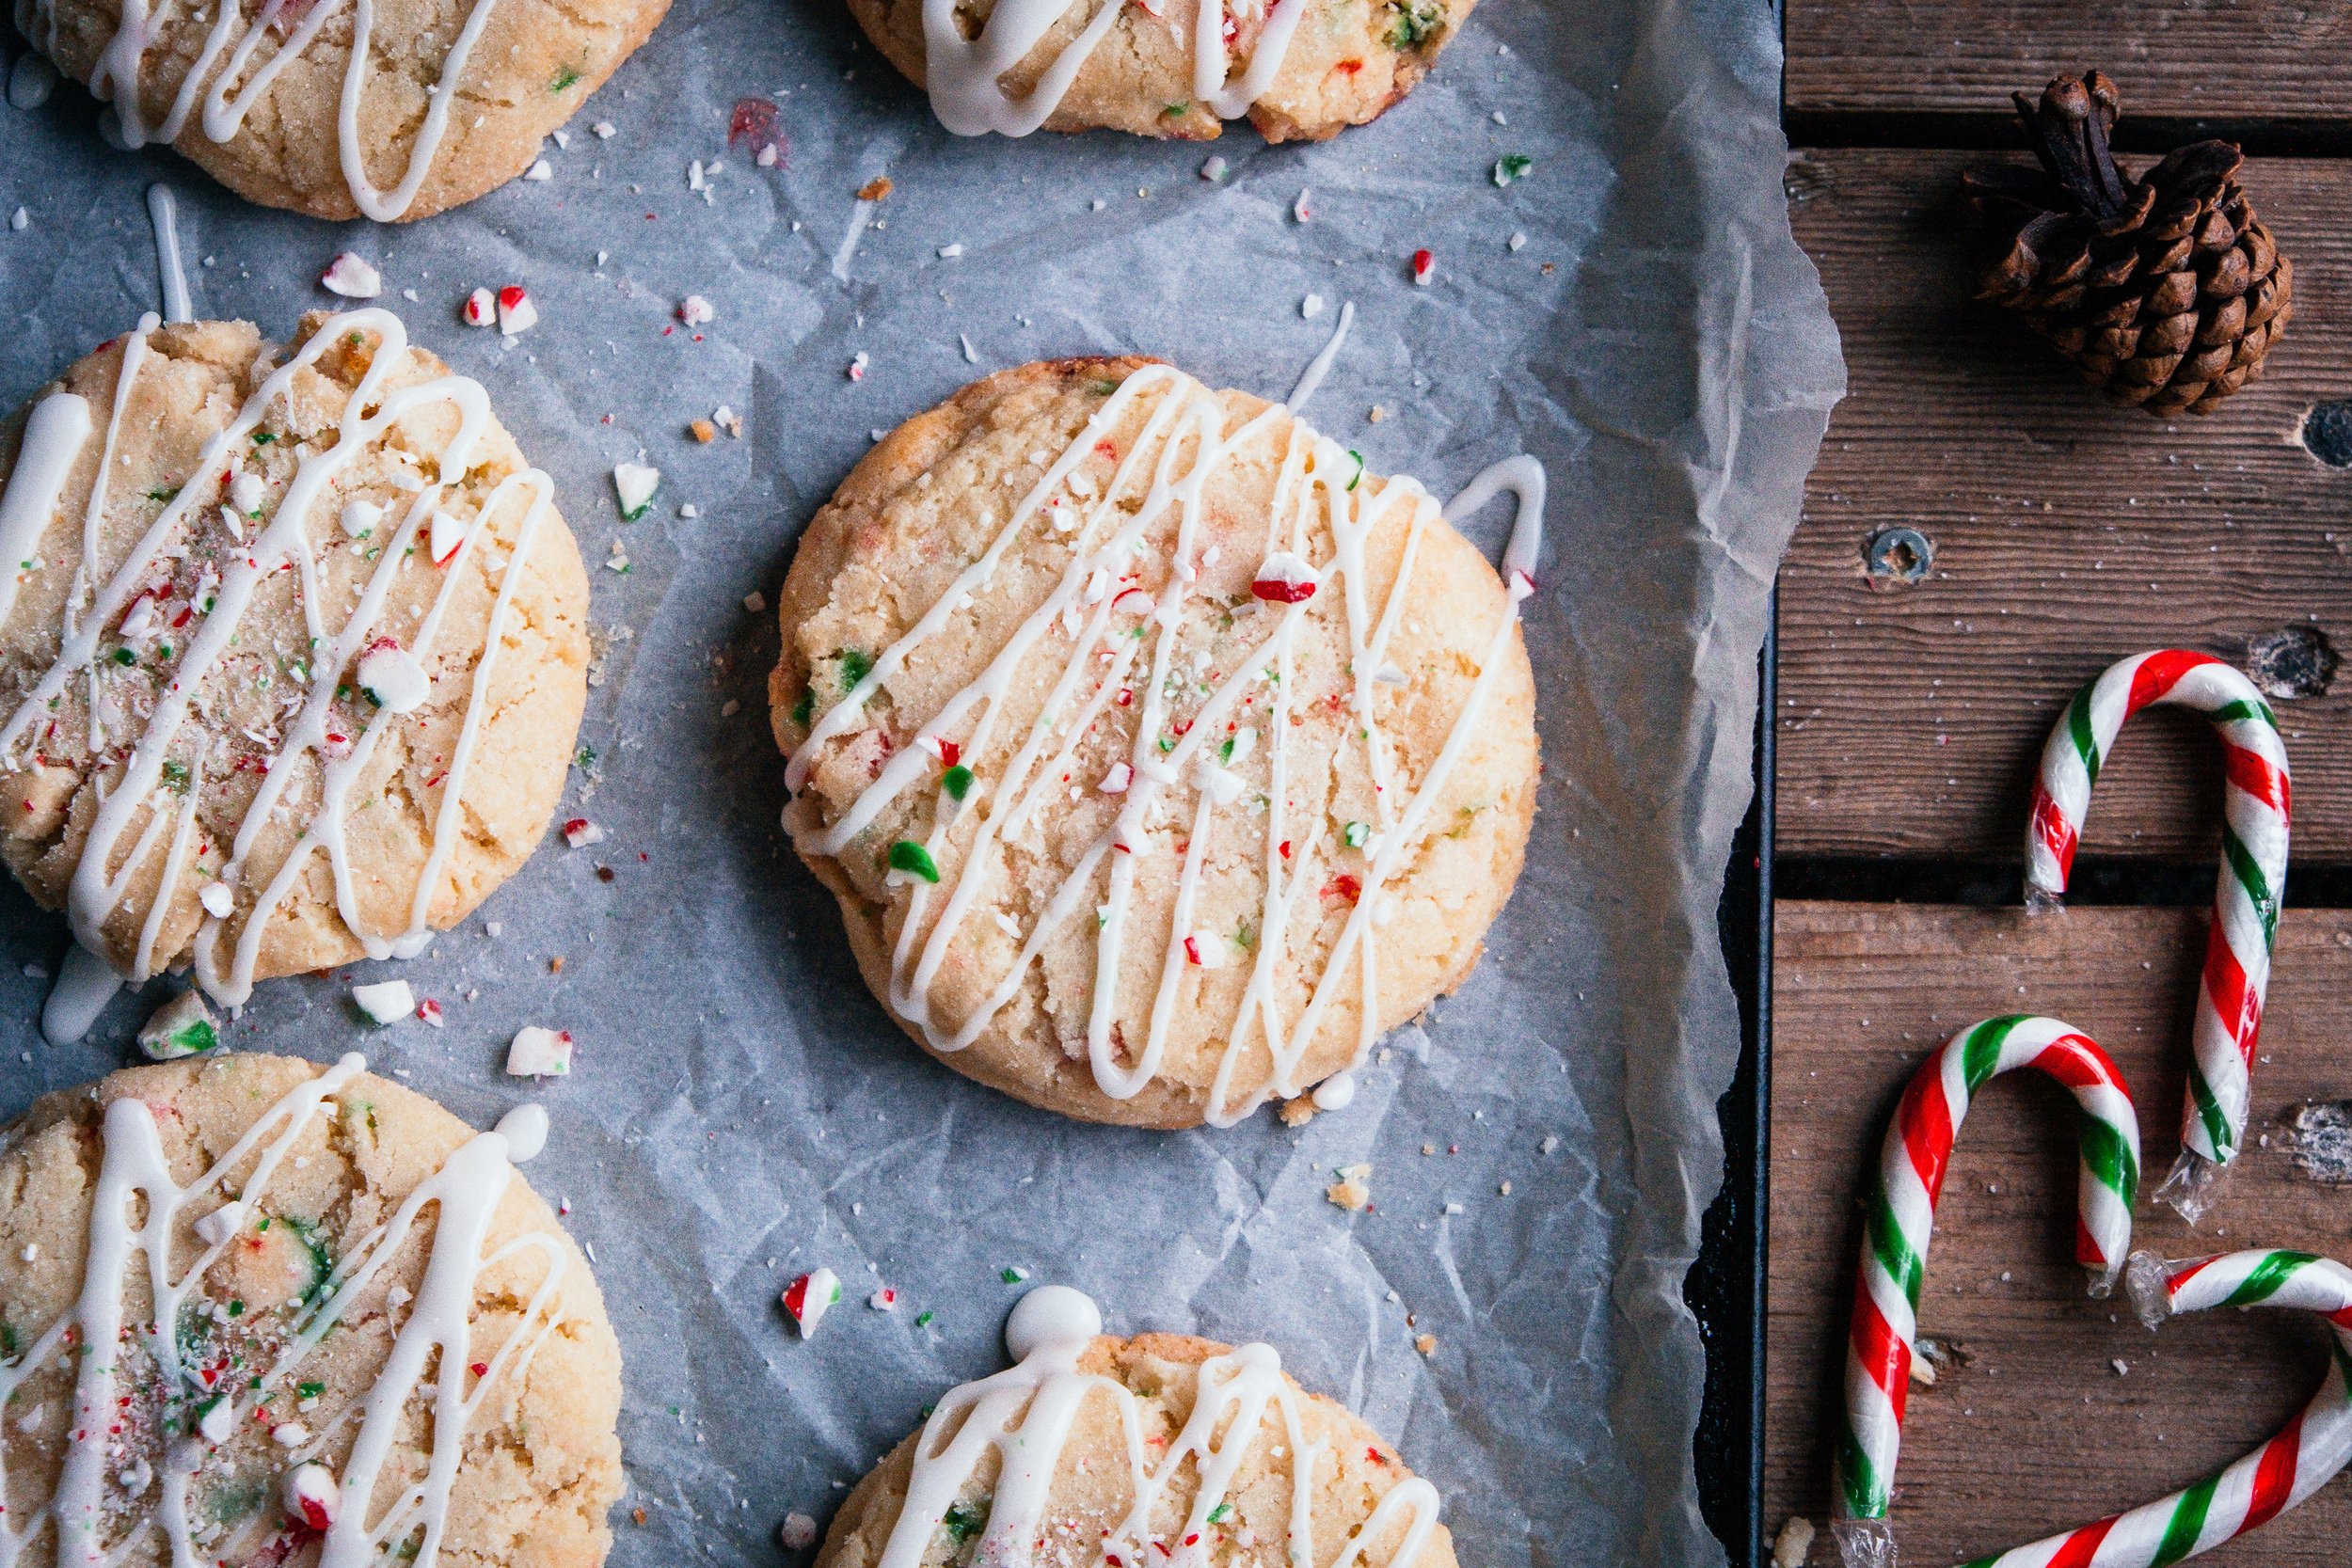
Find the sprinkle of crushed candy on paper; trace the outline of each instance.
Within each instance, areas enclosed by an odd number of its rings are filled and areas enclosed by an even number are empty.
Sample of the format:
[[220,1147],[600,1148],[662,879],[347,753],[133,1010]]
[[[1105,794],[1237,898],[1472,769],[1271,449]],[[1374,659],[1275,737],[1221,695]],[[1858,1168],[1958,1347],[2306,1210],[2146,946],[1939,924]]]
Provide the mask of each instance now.
[[812,1338],[824,1315],[840,1300],[841,1292],[838,1278],[831,1268],[821,1267],[792,1279],[782,1293],[781,1302],[803,1340]]
[[539,317],[535,304],[525,289],[518,285],[509,285],[498,290],[497,300],[499,328],[502,336],[515,337],[536,325]]
[[960,243],[952,243],[939,247],[936,253],[939,258],[951,260],[962,257],[965,247]]
[[461,318],[468,325],[487,326],[495,325],[497,302],[495,293],[487,288],[476,288],[470,293],[460,310]]
[[598,825],[583,817],[575,817],[564,822],[563,832],[568,846],[577,848],[603,843],[607,837],[605,831]]
[[870,363],[869,354],[862,350],[855,353],[847,369],[848,378],[853,382],[863,381]]
[[742,419],[728,405],[723,404],[714,410],[711,416],[712,421],[733,437],[740,437],[742,430]]
[[378,1025],[387,1025],[405,1020],[415,1009],[416,1004],[411,986],[405,980],[390,981],[355,986],[352,990],[353,1001],[368,1018]]
[[869,1307],[885,1312],[897,1310],[899,1300],[898,1294],[895,1289],[884,1286],[872,1292],[867,1299]]
[[342,297],[366,299],[376,298],[382,293],[382,278],[379,269],[353,252],[344,251],[334,257],[321,276],[320,284],[328,291]]
[[1304,224],[1312,220],[1312,209],[1311,203],[1311,190],[1302,187],[1292,207],[1292,214],[1295,222]]
[[552,169],[547,159],[542,157],[537,159],[527,168],[522,177],[525,181],[545,182],[552,178]]
[[593,134],[600,139],[611,139],[616,133],[616,129],[611,122],[600,120],[593,124],[591,128]]
[[1539,1145],[1539,1152],[1546,1155],[1555,1152],[1560,1146],[1561,1139],[1555,1134],[1547,1134],[1541,1141]]
[[212,1051],[220,1043],[215,1021],[200,991],[190,990],[166,1003],[152,1013],[136,1038],[141,1053],[152,1061],[171,1060]]
[[1222,155],[1213,155],[1204,162],[1200,170],[1200,178],[1214,183],[1222,183],[1229,172],[1229,163]]
[[1515,231],[1507,242],[1507,247],[1510,251],[1515,253],[1522,249],[1527,243],[1527,235],[1522,231]]
[[697,293],[687,295],[676,308],[676,316],[681,324],[691,326],[707,324],[715,320],[715,310],[707,299]]
[[1322,313],[1327,303],[1321,293],[1310,293],[1303,299],[1300,306],[1300,313],[1303,319],[1312,320]]
[[615,537],[611,543],[606,567],[616,574],[627,575],[631,569],[631,563],[622,541]]
[[625,461],[615,466],[612,475],[622,518],[627,521],[634,521],[643,516],[652,500],[660,481],[660,472],[657,467]]
[[513,1037],[504,1069],[508,1075],[521,1077],[566,1076],[571,1069],[574,1040],[568,1031],[560,1031],[533,1025],[524,1027]]
[[1009,1265],[1000,1270],[1000,1280],[1008,1285],[1025,1282],[1030,1277],[1028,1269],[1016,1265]]
[[1533,158],[1523,154],[1506,154],[1499,159],[1493,166],[1492,179],[1497,187],[1505,187],[1518,181],[1527,178],[1533,167]]
[[1325,1195],[1328,1202],[1350,1212],[1361,1212],[1371,1207],[1372,1197],[1369,1181],[1373,1166],[1368,1163],[1340,1167],[1337,1173],[1341,1179],[1327,1187]]
[[1435,260],[1433,251],[1424,248],[1414,251],[1411,260],[1411,279],[1414,285],[1426,287],[1434,280]]
[[445,1027],[444,1008],[437,999],[425,998],[419,1003],[416,1009],[416,1016],[426,1024],[437,1029]]

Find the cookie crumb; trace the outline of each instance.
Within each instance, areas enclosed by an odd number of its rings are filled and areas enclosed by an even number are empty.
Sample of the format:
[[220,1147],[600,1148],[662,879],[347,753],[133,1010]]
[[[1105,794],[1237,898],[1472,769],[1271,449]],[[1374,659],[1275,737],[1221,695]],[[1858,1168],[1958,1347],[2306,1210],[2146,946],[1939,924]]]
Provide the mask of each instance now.
[[1311,1095],[1301,1095],[1283,1101],[1279,1108],[1278,1116],[1285,1126],[1295,1128],[1304,1127],[1318,1113]]
[[859,188],[857,196],[861,201],[879,201],[889,196],[895,187],[892,180],[886,176],[880,176]]
[[714,441],[718,433],[716,425],[708,419],[697,419],[690,422],[688,429],[691,436],[698,444],[709,444]]
[[816,1521],[808,1514],[796,1511],[787,1514],[779,1531],[779,1539],[784,1550],[796,1552],[807,1549],[816,1543],[818,1535]]
[[1438,1339],[1434,1334],[1425,1332],[1416,1337],[1413,1342],[1416,1351],[1425,1358],[1433,1356],[1438,1347]]
[[1371,1164],[1366,1163],[1341,1167],[1338,1172],[1341,1179],[1326,1189],[1327,1201],[1350,1212],[1361,1212],[1370,1208],[1372,1196],[1368,1180],[1372,1171]]

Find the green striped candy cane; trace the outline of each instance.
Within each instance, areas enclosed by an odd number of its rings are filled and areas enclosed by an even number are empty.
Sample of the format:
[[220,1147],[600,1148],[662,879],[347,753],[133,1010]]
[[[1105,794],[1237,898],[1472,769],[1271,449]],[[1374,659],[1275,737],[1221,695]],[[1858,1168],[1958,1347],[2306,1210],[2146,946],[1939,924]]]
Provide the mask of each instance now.
[[2241,1147],[2250,1094],[2250,1077],[2286,873],[2291,792],[2287,761],[2273,713],[2243,673],[2211,656],[2182,650],[2159,650],[2122,660],[2076,694],[2044,747],[2026,835],[2028,907],[2054,904],[2063,896],[2092,787],[2125,720],[2155,703],[2189,706],[2211,721],[2222,743],[2225,778],[2222,855],[2192,1034],[2193,1053],[2183,1129],[2183,1153],[2157,1193],[2193,1223],[2202,1216],[2217,1169],[2233,1161]]
[[1916,1316],[1936,1207],[1957,1132],[1979,1090],[1999,1073],[2030,1067],[2071,1090],[2081,1111],[2076,1259],[2088,1269],[2093,1294],[2105,1294],[2125,1259],[2139,1174],[2137,1122],[2127,1087],[2114,1064],[2090,1037],[2055,1019],[2017,1016],[1986,1020],[1953,1036],[1918,1069],[1903,1095],[1883,1145],[1877,1181],[1868,1196],[1865,1239],[1852,1309],[1845,1379],[1846,1429],[1837,1447],[1833,1528],[1849,1568],[1890,1568],[1895,1547],[1886,1524],[1916,1332]]
[[2333,1331],[2333,1355],[2322,1386],[2304,1409],[2269,1441],[2227,1467],[2169,1497],[2079,1528],[1976,1560],[1968,1568],[2166,1568],[2255,1528],[2307,1498],[2352,1460],[2352,1272],[2333,1259],[2291,1251],[2245,1251],[2169,1263],[2143,1252],[2131,1258],[2125,1278],[2137,1310],[2151,1328],[2170,1316],[2218,1307],[2273,1306],[2315,1312],[2328,1318]]

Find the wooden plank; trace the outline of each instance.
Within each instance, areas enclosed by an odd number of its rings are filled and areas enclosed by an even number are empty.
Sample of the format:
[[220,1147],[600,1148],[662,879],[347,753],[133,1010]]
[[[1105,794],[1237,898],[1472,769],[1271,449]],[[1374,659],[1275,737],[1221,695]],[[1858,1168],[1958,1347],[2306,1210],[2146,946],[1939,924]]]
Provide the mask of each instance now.
[[[2027,792],[2042,739],[2073,689],[2119,657],[2167,643],[2242,657],[2249,639],[2301,627],[2352,652],[2352,468],[2324,466],[2298,438],[2314,402],[2352,397],[2340,343],[2352,323],[2352,163],[2254,161],[2245,182],[2296,265],[2296,321],[2261,380],[2209,418],[2161,421],[2100,401],[2020,326],[1970,298],[1973,270],[1953,190],[1971,155],[1910,150],[1804,152],[1790,167],[1796,232],[1819,264],[1845,344],[1851,391],[1836,414],[1781,579],[1778,851],[2020,857]],[[2092,854],[2199,857],[2213,851],[2219,801],[2213,746],[2192,721],[2153,713],[2135,721],[2098,788],[2085,847]],[[2327,695],[2279,705],[2296,777],[2295,855],[2309,862],[2352,862],[2352,670]],[[1864,541],[1897,524],[1920,530],[1934,543],[1932,571],[1915,587],[1875,587],[1863,571]]]
[[[2000,132],[2011,90],[2037,90],[2052,74],[2096,66],[2116,79],[2125,92],[2126,126],[2152,121],[2232,125],[2257,119],[2342,123],[2352,118],[2352,98],[2344,91],[2344,71],[2352,52],[2352,16],[2344,7],[2292,0],[1788,0],[1786,105],[1792,117],[1875,113],[1953,117]],[[2015,145],[2008,135],[1984,145]]]
[[[2001,1081],[1981,1095],[1959,1136],[1922,1293],[1921,1328],[1965,1357],[1911,1397],[1893,1517],[1906,1564],[1939,1564],[2026,1542],[2181,1487],[2256,1445],[2311,1395],[2326,1364],[2326,1331],[2295,1314],[2208,1312],[2144,1330],[2122,1300],[2089,1301],[2073,1258],[2074,1108],[2050,1084]],[[2119,1061],[2140,1106],[2149,1191],[2175,1156],[2188,1013],[2201,948],[2201,915],[2186,910],[2082,909],[2046,915],[1917,906],[1783,903],[1776,911],[1766,1528],[1799,1512],[1820,1523],[1827,1512],[1829,1450],[1857,1243],[1859,1185],[1902,1085],[1926,1053],[1950,1032],[1993,1012],[2049,1011],[2092,1034]],[[2296,911],[2285,918],[2254,1092],[2253,1137],[2200,1235],[2149,1198],[2137,1208],[2135,1243],[2175,1258],[2247,1246],[2295,1245],[2352,1259],[2345,1234],[2352,1196],[2296,1172],[2292,1120],[2305,1102],[2352,1095],[2352,1067],[2340,1046],[2352,1032],[2352,911]],[[2202,1560],[2281,1568],[2340,1563],[2352,1521],[2352,1480],[2341,1480],[2246,1543]],[[1811,1561],[1836,1560],[1825,1541]]]

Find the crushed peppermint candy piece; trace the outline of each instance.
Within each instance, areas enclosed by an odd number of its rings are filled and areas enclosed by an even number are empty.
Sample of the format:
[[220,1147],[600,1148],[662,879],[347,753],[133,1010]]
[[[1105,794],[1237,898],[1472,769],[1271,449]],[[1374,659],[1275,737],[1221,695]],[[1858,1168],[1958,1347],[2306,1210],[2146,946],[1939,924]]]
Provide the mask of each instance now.
[[335,256],[320,277],[321,285],[332,293],[348,298],[373,299],[382,293],[382,277],[378,268],[354,252],[344,251]]
[[1251,594],[1258,599],[1273,603],[1295,604],[1310,599],[1317,590],[1314,570],[1306,561],[1289,552],[1278,551],[1269,555],[1256,571],[1251,585]]
[[568,1031],[552,1030],[538,1026],[526,1026],[514,1037],[505,1066],[505,1072],[512,1076],[544,1077],[567,1075],[570,1071],[574,1041]]
[[419,1020],[430,1026],[437,1029],[443,1027],[445,1022],[443,1006],[436,999],[426,998],[418,1003],[415,1012]]
[[353,1000],[373,1022],[380,1025],[387,1025],[402,1021],[410,1015],[416,1006],[411,987],[405,980],[393,980],[355,986],[352,992]]
[[600,139],[609,139],[616,135],[616,128],[609,121],[598,120],[591,126],[592,133]]
[[1493,182],[1499,187],[1506,187],[1517,181],[1526,178],[1532,170],[1534,160],[1525,154],[1507,154],[1497,160],[1492,171]]
[[363,499],[354,498],[346,502],[339,515],[339,525],[347,537],[355,539],[369,538],[383,516],[383,508]]
[[576,848],[603,843],[608,835],[601,827],[583,817],[567,819],[562,829],[568,847]]
[[150,1060],[169,1060],[210,1052],[220,1043],[216,1024],[201,993],[192,989],[166,1003],[151,1015],[137,1036],[138,1048]]
[[312,1462],[300,1465],[286,1473],[281,1483],[281,1500],[287,1516],[313,1530],[325,1532],[335,1523],[341,1510],[341,1489],[332,1472],[323,1464]]
[[841,1299],[841,1290],[837,1275],[828,1268],[821,1266],[790,1281],[781,1295],[782,1305],[803,1340],[812,1338],[825,1313]]
[[461,308],[461,317],[466,325],[476,326],[487,326],[495,324],[497,312],[497,295],[487,288],[475,288],[469,294]]
[[518,285],[508,285],[498,290],[496,298],[499,326],[501,335],[507,337],[516,336],[535,326],[539,318],[535,304],[525,289]]
[[855,383],[863,380],[870,364],[869,355],[864,350],[856,352],[847,370],[848,378]]
[[1208,970],[1222,969],[1226,960],[1222,939],[1216,933],[1202,927],[1184,938],[1182,944],[1190,964]]
[[1302,187],[1293,205],[1292,212],[1295,221],[1303,224],[1311,221],[1311,190]]
[[1027,1268],[1018,1265],[1009,1265],[1000,1270],[1000,1280],[1006,1284],[1015,1284],[1025,1282],[1031,1276]]
[[898,1293],[895,1289],[885,1286],[875,1291],[868,1298],[868,1307],[882,1311],[895,1311],[898,1305]]
[[225,918],[235,909],[234,895],[225,882],[215,880],[207,883],[199,893],[199,904],[209,914],[216,918]]
[[715,321],[715,310],[707,299],[698,294],[690,294],[676,307],[676,316],[681,323],[690,326],[704,325]]
[[258,517],[266,496],[266,486],[259,476],[249,472],[239,472],[231,483],[230,496],[231,508],[247,517]]
[[467,526],[445,510],[437,509],[431,518],[428,532],[428,550],[431,561],[437,566],[447,565],[463,544],[467,535]]
[[1320,315],[1325,309],[1326,303],[1324,296],[1316,293],[1310,293],[1303,299],[1300,306],[1300,313],[1303,319],[1313,319]]
[[546,158],[542,157],[537,159],[527,168],[522,177],[525,181],[543,182],[550,180],[552,176],[551,166]]
[[657,467],[634,463],[625,462],[614,466],[612,478],[623,520],[633,521],[641,517],[648,508],[660,483],[660,472]]
[[1434,279],[1435,262],[1434,252],[1424,248],[1413,252],[1411,260],[1411,280],[1415,286],[1428,286]]
[[815,1544],[818,1538],[818,1524],[811,1515],[796,1511],[788,1513],[779,1530],[780,1543],[785,1550],[794,1552],[806,1550]]
[[1204,162],[1200,170],[1200,177],[1214,183],[1222,183],[1229,171],[1228,162],[1222,155],[1213,155]]
[[218,1208],[196,1220],[193,1226],[198,1237],[209,1246],[221,1244],[232,1239],[242,1228],[246,1212],[242,1202],[232,1200],[224,1203]]
[[1131,765],[1123,761],[1113,764],[1096,786],[1100,793],[1118,795],[1125,793],[1132,784],[1134,770]]
[[431,679],[414,655],[389,638],[378,638],[361,657],[357,671],[358,684],[381,709],[395,714],[406,714],[421,706],[430,694]]
[[960,243],[952,243],[939,247],[936,253],[939,258],[951,260],[962,257],[965,247]]

